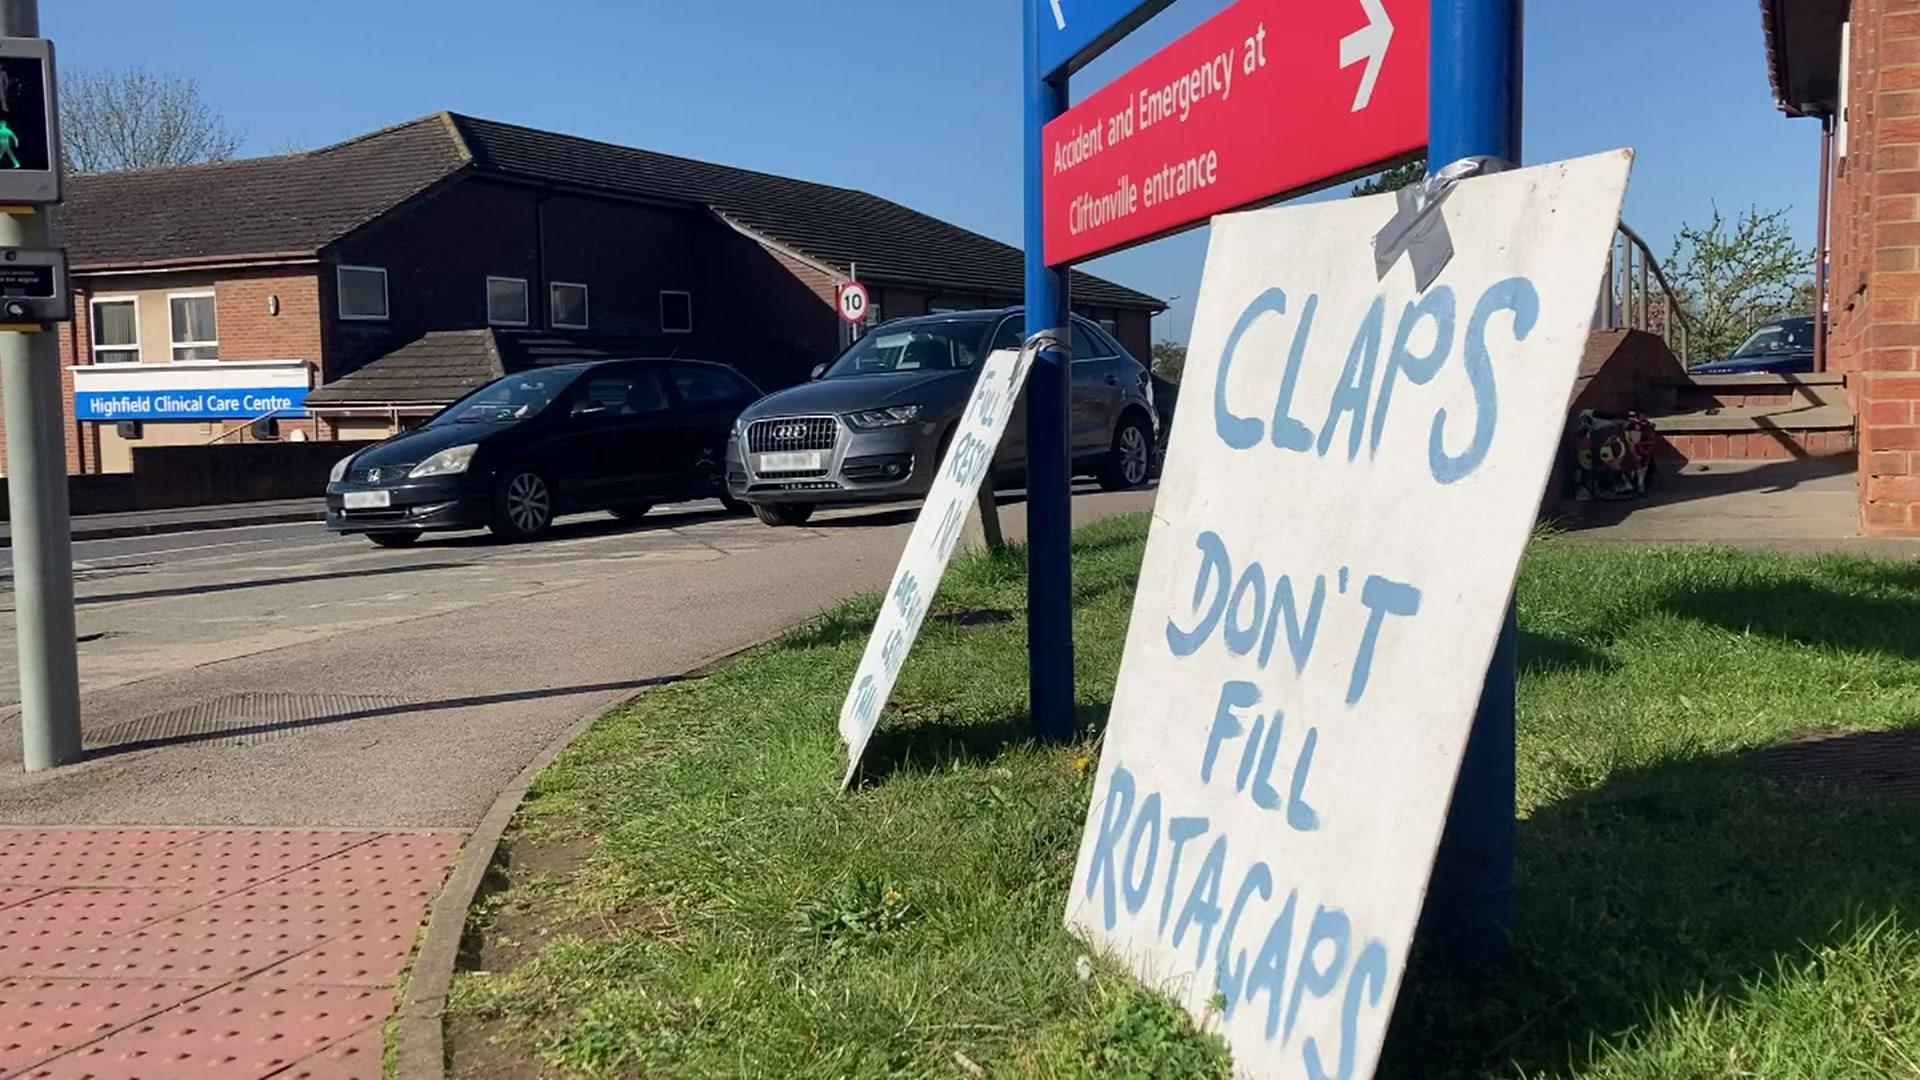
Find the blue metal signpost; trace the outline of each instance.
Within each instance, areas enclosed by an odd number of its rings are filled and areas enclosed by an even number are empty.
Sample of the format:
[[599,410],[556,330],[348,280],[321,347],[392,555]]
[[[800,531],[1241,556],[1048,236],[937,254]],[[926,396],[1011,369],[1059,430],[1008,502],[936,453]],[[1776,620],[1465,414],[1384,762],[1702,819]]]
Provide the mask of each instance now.
[[1065,77],[1103,50],[1124,37],[1173,0],[1040,0],[1027,5],[1025,15],[1031,58],[1037,62],[1037,74],[1042,78]]
[[[1514,911],[1515,701],[1517,630],[1513,609],[1509,606],[1463,757],[1428,897],[1428,937],[1460,970],[1492,972],[1508,951]],[[1517,166],[1521,157],[1522,71],[1522,0],[1433,0],[1431,11],[1429,166],[1431,173],[1464,157],[1489,156]]]
[[[1072,736],[1074,704],[1070,532],[1070,445],[1069,440],[1070,356],[1064,344],[1042,350],[1035,358],[1027,382],[1029,673],[1031,726],[1037,738],[1062,741]],[[1047,68],[1043,63],[1041,26],[1054,27],[1054,15],[1067,0],[1024,0],[1025,200],[1025,316],[1028,335],[1069,327],[1068,270],[1048,268],[1044,254],[1042,182],[1045,166],[1044,127],[1067,107],[1067,77],[1059,64]],[[1055,37],[1054,53],[1069,46]]]
[[[1028,379],[1027,406],[1030,716],[1036,738],[1064,742],[1074,731],[1074,658],[1072,628],[1070,531],[1070,339],[1063,337],[1059,344],[1045,348],[1035,358]],[[1023,0],[1023,81],[1025,160],[1025,311],[1028,336],[1069,327],[1068,269],[1048,267],[1044,252],[1043,176],[1047,163],[1043,128],[1068,108],[1068,74],[1169,4],[1172,0]]]

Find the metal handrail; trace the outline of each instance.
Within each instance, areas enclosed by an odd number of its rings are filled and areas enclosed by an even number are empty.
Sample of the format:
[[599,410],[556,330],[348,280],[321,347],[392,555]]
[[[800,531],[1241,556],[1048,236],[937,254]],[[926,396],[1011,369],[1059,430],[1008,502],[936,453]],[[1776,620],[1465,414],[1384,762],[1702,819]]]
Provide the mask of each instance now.
[[224,431],[212,439],[202,444],[210,446],[220,443],[231,436],[245,432],[261,420],[274,417],[284,410],[274,409],[247,420],[237,426]]
[[[1690,326],[1678,293],[1667,279],[1652,251],[1641,237],[1624,222],[1620,222],[1608,256],[1605,281],[1595,318],[1596,329],[1629,329],[1654,333],[1663,338],[1684,367],[1689,361]],[[1654,318],[1655,304],[1650,285],[1658,285],[1658,320]]]

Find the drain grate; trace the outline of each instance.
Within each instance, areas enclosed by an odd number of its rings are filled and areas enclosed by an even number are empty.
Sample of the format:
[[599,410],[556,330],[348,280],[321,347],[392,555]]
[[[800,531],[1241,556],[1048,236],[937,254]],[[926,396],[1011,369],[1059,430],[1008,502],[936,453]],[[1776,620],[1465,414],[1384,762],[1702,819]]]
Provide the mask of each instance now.
[[219,745],[246,745],[284,737],[302,728],[366,717],[405,708],[405,699],[392,696],[250,692],[220,697],[87,733],[86,744],[94,750],[187,742],[213,743]]
[[1786,743],[1767,752],[1760,765],[1761,774],[1774,782],[1793,787],[1867,797],[1920,800],[1920,731],[1885,732],[1808,732],[1790,738]]

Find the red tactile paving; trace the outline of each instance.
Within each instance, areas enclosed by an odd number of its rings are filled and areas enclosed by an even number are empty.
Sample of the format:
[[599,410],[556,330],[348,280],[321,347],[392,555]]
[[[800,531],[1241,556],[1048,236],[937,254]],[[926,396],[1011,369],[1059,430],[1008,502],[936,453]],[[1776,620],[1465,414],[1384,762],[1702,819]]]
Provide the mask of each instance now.
[[83,1077],[89,1080],[154,1080],[158,1078],[251,1078],[271,1075],[379,1022],[392,1011],[391,994],[359,989],[255,986],[243,984],[218,990],[121,1030],[25,1074],[34,1080]]
[[385,1043],[383,1027],[375,1024],[352,1036],[334,1043],[319,1053],[297,1063],[287,1071],[275,1075],[274,1080],[376,1080],[383,1076]]
[[116,872],[123,872],[145,858],[206,835],[202,830],[128,830],[82,829],[74,830],[0,830],[0,884],[55,888],[79,885],[116,885],[128,882],[113,879]]
[[11,906],[0,907],[0,942],[12,934],[65,929],[77,935],[131,931],[205,904],[220,894],[195,890],[110,888],[67,889],[43,894]]
[[86,1043],[215,988],[213,984],[159,981],[121,982],[56,979],[0,980],[0,1075],[8,1075]]
[[327,941],[324,935],[292,929],[270,931],[236,930],[197,930],[161,923],[147,929],[121,933],[13,932],[0,939],[0,975],[96,979],[178,979],[213,980],[216,984],[258,971]]
[[[434,890],[423,888],[391,893],[374,890],[309,890],[282,888],[271,883],[211,902],[184,913],[181,918],[209,923],[244,923],[252,925],[268,925],[296,919],[307,925],[331,931],[390,929],[408,932],[417,927],[427,911]],[[0,924],[4,924],[4,911],[0,911]]]
[[47,894],[48,890],[42,887],[32,886],[0,885],[0,911],[25,902],[39,896]]
[[309,867],[371,840],[377,833],[311,832],[288,833],[251,830],[208,834],[194,840],[158,851],[117,868],[112,880],[102,884],[175,888],[195,888],[223,892],[232,892]]
[[299,1077],[379,1077],[383,1058],[382,1022],[394,1009],[393,987],[460,841],[458,835],[287,830],[0,830],[0,959],[0,1077]]
[[445,875],[447,863],[458,846],[459,837],[446,834],[390,834],[344,851],[334,858],[295,870],[280,880],[281,886],[296,888],[337,888],[348,882],[377,890],[436,888]]
[[282,984],[365,986],[391,986],[406,965],[417,930],[417,926],[404,933],[351,933],[332,939],[312,950],[300,954],[261,973],[255,981]]

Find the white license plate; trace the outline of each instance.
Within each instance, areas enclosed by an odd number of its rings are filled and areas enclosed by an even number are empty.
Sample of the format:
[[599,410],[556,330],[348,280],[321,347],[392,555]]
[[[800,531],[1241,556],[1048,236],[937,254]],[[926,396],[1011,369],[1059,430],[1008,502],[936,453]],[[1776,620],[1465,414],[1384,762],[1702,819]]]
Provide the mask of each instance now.
[[349,510],[387,508],[391,505],[391,492],[382,490],[381,491],[349,492],[344,495],[344,507]]
[[825,454],[819,451],[804,452],[766,453],[758,455],[755,468],[761,473],[792,472],[814,470],[821,470],[825,468]]

